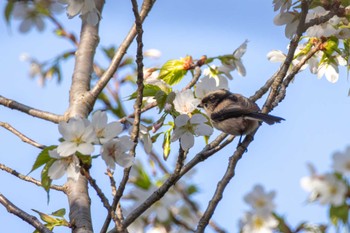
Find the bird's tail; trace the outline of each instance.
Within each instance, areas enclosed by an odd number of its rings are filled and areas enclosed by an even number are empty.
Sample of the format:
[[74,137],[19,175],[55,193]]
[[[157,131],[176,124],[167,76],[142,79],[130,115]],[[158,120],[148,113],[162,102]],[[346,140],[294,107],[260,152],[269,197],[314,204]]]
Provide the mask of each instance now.
[[265,122],[266,123],[270,125],[277,123],[279,123],[283,120],[286,120],[283,118],[279,117],[268,114],[263,113],[259,112],[255,112],[257,113],[253,113],[247,114],[247,116],[256,120],[260,120]]

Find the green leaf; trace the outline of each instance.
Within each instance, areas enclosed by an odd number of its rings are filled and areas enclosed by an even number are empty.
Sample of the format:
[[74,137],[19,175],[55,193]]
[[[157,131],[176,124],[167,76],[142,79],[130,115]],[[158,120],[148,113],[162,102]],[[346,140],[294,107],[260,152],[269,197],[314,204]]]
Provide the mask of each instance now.
[[184,67],[185,63],[185,59],[180,59],[182,60],[170,60],[165,63],[160,70],[159,77],[157,78],[161,79],[167,83],[167,84],[172,85],[179,83],[182,79],[187,73],[187,71]]
[[66,209],[64,208],[62,208],[58,210],[51,213],[51,215],[58,217],[64,217],[64,216],[66,213]]
[[58,147],[56,145],[52,145],[52,146],[47,147],[42,150],[39,154],[34,163],[31,170],[28,174],[32,172],[38,168],[45,164],[52,159],[49,155],[48,151],[52,150]]
[[52,181],[48,175],[48,173],[49,169],[56,160],[51,158],[52,159],[48,161],[44,167],[41,173],[41,180],[42,186],[48,194],[49,192]]
[[33,211],[39,214],[39,215],[41,219],[42,220],[47,223],[51,224],[55,224],[57,222],[56,218],[52,217],[49,215],[42,212],[38,211],[34,209],[31,210]]
[[102,49],[106,56],[110,59],[112,59],[115,53],[116,49],[114,46],[112,46],[108,48],[102,48]]
[[4,13],[6,22],[9,26],[10,22],[10,18],[14,8],[15,1],[8,1],[6,7],[5,6],[5,11]]
[[137,186],[143,189],[148,190],[151,185],[152,184],[149,176],[144,169],[140,166],[134,166],[138,172],[139,175],[137,177],[135,182],[134,182],[136,186]]
[[79,152],[77,152],[75,153],[80,160],[81,160],[84,165],[92,166],[91,165],[92,161],[92,157],[89,155],[84,155]]
[[161,132],[156,134],[155,134],[151,137],[152,143],[155,143],[158,138],[162,133],[163,135],[163,132]]
[[345,204],[344,204],[340,206],[331,206],[329,212],[329,216],[331,220],[334,225],[338,225],[339,219],[343,224],[347,224],[349,216],[349,207]]
[[162,109],[163,110],[166,103],[167,95],[166,93],[162,91],[158,91],[154,97],[156,99],[157,105],[159,109],[159,113],[161,113]]
[[[161,91],[161,88],[158,86],[149,84],[145,84],[144,86],[143,93],[143,97],[154,97],[157,93],[157,92]],[[130,95],[129,100],[131,99],[135,99],[137,96],[137,92],[135,92]]]
[[197,186],[193,185],[191,185],[186,188],[186,193],[189,195],[193,194],[198,192],[198,190]]
[[171,139],[170,130],[166,131],[164,135],[164,139],[162,147],[163,147],[163,156],[164,160],[168,160],[167,159],[170,153],[171,149],[170,145],[171,143]]

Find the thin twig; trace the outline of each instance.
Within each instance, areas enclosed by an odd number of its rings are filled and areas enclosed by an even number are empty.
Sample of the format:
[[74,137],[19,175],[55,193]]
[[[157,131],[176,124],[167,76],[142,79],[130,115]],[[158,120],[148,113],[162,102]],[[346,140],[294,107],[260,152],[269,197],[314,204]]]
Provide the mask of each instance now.
[[[187,194],[187,193],[181,185],[176,184],[175,183],[174,188],[177,192],[179,192],[183,199],[196,215],[196,216],[200,218],[202,215],[202,213],[197,206],[197,204],[193,201],[191,199]],[[155,161],[158,165],[159,168],[167,175],[171,174],[170,173],[169,171],[163,163],[162,161],[157,154],[153,151],[150,154],[151,157],[153,161]],[[210,220],[209,224],[216,232],[223,233],[225,232],[215,221],[211,220]]]
[[[136,147],[138,143],[139,137],[140,126],[141,114],[141,109],[143,97],[143,92],[144,86],[143,79],[144,81],[143,70],[143,66],[144,68],[143,61],[143,31],[142,20],[138,9],[138,5],[136,0],[131,0],[132,4],[132,9],[134,14],[135,20],[135,24],[137,35],[136,39],[137,43],[137,52],[136,56],[137,72],[137,82],[136,80],[137,88],[137,95],[134,106],[134,114],[135,112],[133,126],[131,134],[131,139],[134,143],[134,144],[130,151],[130,155],[136,157]],[[125,232],[126,227],[124,227],[121,221],[123,218],[121,211],[119,211],[119,215],[117,219],[119,221],[115,221],[116,227],[117,232]],[[121,197],[125,188],[126,182],[125,185],[118,187],[118,193]],[[124,179],[128,180],[130,169],[126,169],[124,173]],[[144,4],[142,8],[145,6],[145,1]]]
[[194,74],[192,80],[181,90],[183,91],[191,88],[197,83],[199,78],[201,75],[201,71],[200,66],[196,65],[194,69]]
[[299,63],[294,66],[291,71],[284,80],[281,86],[278,94],[275,101],[273,102],[272,107],[273,108],[275,108],[278,104],[281,101],[285,98],[286,94],[286,89],[295,76],[300,70],[303,65],[315,54],[322,49],[322,41],[319,41],[309,52],[309,53],[300,60]]
[[59,122],[64,120],[64,116],[60,115],[52,114],[54,113],[47,112],[40,110],[34,108],[23,104],[18,102],[4,97],[0,95],[0,105],[2,105],[11,109],[20,111],[32,116],[49,121],[56,123],[60,123]]
[[[24,175],[11,168],[6,166],[6,165],[0,163],[0,169],[10,174],[15,176],[20,179],[34,184],[38,186],[42,187],[42,183],[40,181],[33,178],[29,176]],[[64,186],[53,185],[49,187],[51,188],[49,189],[54,189],[54,190],[66,192],[66,190]]]
[[0,122],[0,126],[6,129],[14,134],[19,137],[22,141],[40,149],[44,149],[45,147],[45,146],[36,142],[20,132],[9,124],[5,122]]
[[224,143],[220,144],[225,138],[228,134],[220,134],[214,141],[210,143],[200,152],[195,156],[192,160],[182,167],[180,173],[176,168],[174,173],[170,175],[166,181],[152,194],[138,207],[131,212],[126,218],[123,223],[124,227],[128,226],[139,216],[157,201],[162,198],[169,189],[183,176],[195,166],[199,163],[205,160],[218,151],[219,151],[229,144],[233,140],[234,136],[230,136]]
[[214,194],[209,203],[206,210],[203,215],[198,224],[197,228],[195,232],[198,233],[203,233],[211,218],[218,204],[222,198],[223,197],[223,193],[226,187],[235,174],[235,168],[238,162],[242,157],[243,154],[250,143],[253,139],[254,133],[255,135],[256,129],[255,132],[251,135],[246,136],[244,140],[234,153],[233,156],[230,157],[228,166],[224,175],[222,179],[218,182],[217,187]]
[[300,19],[299,23],[297,27],[296,33],[293,38],[290,42],[288,53],[284,62],[280,68],[276,76],[272,85],[271,84],[271,89],[268,97],[266,100],[264,105],[262,109],[262,112],[266,113],[271,111],[272,109],[272,104],[274,101],[279,89],[284,77],[285,77],[292,62],[294,58],[294,54],[299,43],[299,41],[302,35],[305,31],[305,22],[309,7],[308,1],[304,0],[301,3],[301,12]]
[[52,231],[51,231],[42,224],[35,216],[31,215],[30,215],[21,209],[19,208],[7,199],[4,195],[0,193],[0,203],[6,208],[8,212],[13,214],[20,218],[31,225],[40,232],[45,233],[52,233]]
[[109,213],[110,209],[110,205],[108,200],[101,189],[97,184],[95,179],[93,179],[88,171],[83,168],[81,170],[83,174],[87,179],[89,183],[95,190],[97,194],[100,198],[103,205],[107,210]]
[[[126,37],[119,47],[114,56],[109,67],[108,68],[98,81],[95,86],[91,89],[90,93],[95,99],[96,100],[103,89],[107,84],[114,74],[118,68],[122,59],[126,53],[126,52],[130,45],[133,41],[137,34],[136,27],[136,25],[134,24]],[[143,22],[152,8],[156,0],[145,0],[143,3],[141,11],[140,16],[141,21]]]

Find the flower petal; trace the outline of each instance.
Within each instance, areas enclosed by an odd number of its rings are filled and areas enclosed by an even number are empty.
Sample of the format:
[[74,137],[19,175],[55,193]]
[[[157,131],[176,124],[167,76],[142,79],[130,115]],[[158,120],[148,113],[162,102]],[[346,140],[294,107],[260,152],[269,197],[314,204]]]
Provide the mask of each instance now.
[[188,120],[190,119],[188,115],[186,114],[181,114],[183,115],[178,115],[180,116],[176,117],[175,122],[176,127],[181,127],[187,124]]
[[181,137],[181,148],[186,151],[187,150],[191,148],[192,146],[193,148],[194,142],[194,135],[193,135],[189,132],[185,132]]

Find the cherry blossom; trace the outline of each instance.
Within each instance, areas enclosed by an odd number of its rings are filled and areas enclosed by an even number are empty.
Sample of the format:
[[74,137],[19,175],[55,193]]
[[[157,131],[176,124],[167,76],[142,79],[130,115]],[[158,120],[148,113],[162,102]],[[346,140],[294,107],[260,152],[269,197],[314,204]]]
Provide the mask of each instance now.
[[133,156],[129,154],[129,151],[132,147],[134,143],[131,140],[129,136],[122,136],[122,137],[110,140],[102,145],[101,150],[102,159],[104,160],[106,164],[110,169],[115,170],[115,163],[116,163],[122,167],[126,168],[131,166],[133,164],[134,158]]
[[67,174],[67,177],[76,180],[78,179],[80,172],[80,170],[79,159],[74,155],[66,157],[62,157],[57,151],[56,149],[55,149],[48,152],[50,157],[56,159],[56,160],[50,167],[48,171],[48,176],[52,179],[57,179],[61,178],[64,174]]
[[71,155],[77,151],[85,155],[91,154],[94,150],[93,144],[96,140],[96,136],[93,127],[88,120],[79,118],[72,118],[67,122],[60,122],[58,127],[61,134],[64,140],[57,148],[57,151],[61,156],[66,157]]
[[176,117],[175,122],[175,129],[171,138],[172,143],[173,142],[179,139],[180,139],[181,148],[184,150],[187,150],[194,146],[194,135],[199,136],[210,136],[213,132],[213,128],[206,124],[207,120],[204,116],[200,114],[196,114],[191,117],[193,118],[190,118],[187,114],[183,114]]
[[194,97],[193,93],[191,90],[187,89],[187,90],[181,92],[177,92],[176,95],[176,96],[173,102],[174,104],[175,110],[181,114],[188,114],[192,112],[196,109],[200,102],[200,100]]

